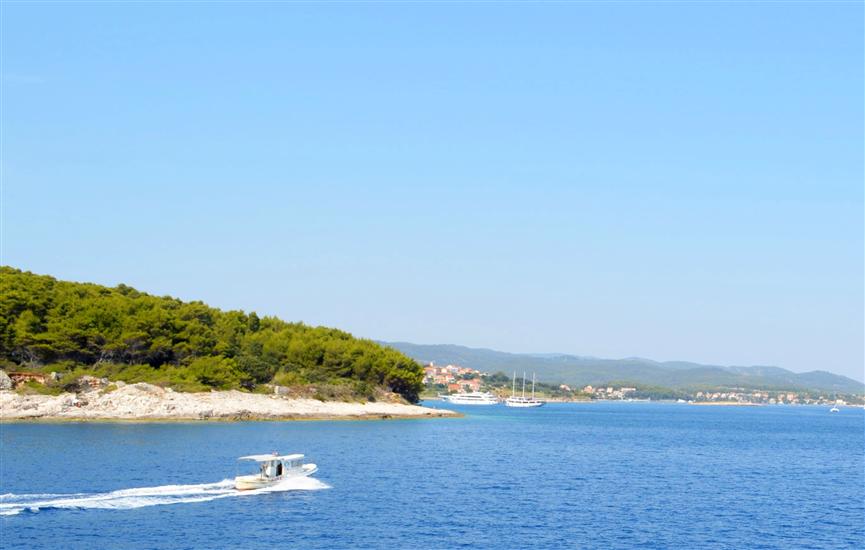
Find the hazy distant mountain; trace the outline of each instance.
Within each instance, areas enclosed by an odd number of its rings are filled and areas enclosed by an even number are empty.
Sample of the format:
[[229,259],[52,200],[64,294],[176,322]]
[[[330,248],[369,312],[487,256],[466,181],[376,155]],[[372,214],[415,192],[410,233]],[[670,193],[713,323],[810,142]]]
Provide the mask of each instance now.
[[438,364],[455,364],[491,372],[536,372],[539,380],[581,386],[587,384],[595,385],[618,381],[677,388],[739,387],[763,389],[805,389],[851,393],[865,393],[865,384],[846,377],[823,371],[796,373],[773,366],[725,367],[680,361],[658,362],[641,358],[609,359],[559,354],[515,354],[480,348],[471,348],[455,345],[422,345],[403,342],[382,342],[422,362],[433,361]]

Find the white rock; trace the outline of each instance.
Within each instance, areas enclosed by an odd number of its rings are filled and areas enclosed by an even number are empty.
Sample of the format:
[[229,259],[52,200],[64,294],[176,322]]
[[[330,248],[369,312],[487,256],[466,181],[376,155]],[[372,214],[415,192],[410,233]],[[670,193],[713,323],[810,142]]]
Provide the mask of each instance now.
[[10,390],[14,387],[11,379],[4,370],[0,370],[0,390]]
[[394,403],[367,403],[321,402],[317,400],[288,398],[272,399],[273,395],[253,394],[233,390],[229,391],[194,393],[171,392],[146,383],[128,384],[117,383],[117,389],[104,395],[97,391],[86,392],[78,402],[73,394],[23,396],[11,391],[0,391],[0,409],[3,417],[8,419],[44,417],[55,418],[111,419],[165,418],[192,419],[249,417],[319,417],[444,416],[454,415],[449,411],[435,410],[418,406]]

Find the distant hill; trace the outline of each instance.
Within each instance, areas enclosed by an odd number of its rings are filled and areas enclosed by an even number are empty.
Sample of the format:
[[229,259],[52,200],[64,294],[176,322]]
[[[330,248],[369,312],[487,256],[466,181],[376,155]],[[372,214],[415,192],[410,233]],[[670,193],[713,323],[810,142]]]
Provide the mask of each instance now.
[[487,349],[450,345],[422,345],[403,342],[382,342],[421,362],[450,363],[490,372],[535,372],[540,380],[551,383],[565,383],[570,385],[603,384],[611,382],[626,382],[679,389],[696,389],[738,387],[761,389],[798,389],[861,394],[865,392],[865,384],[846,377],[823,371],[796,373],[773,366],[726,367],[679,361],[659,362],[641,358],[609,359],[560,354],[514,354]]

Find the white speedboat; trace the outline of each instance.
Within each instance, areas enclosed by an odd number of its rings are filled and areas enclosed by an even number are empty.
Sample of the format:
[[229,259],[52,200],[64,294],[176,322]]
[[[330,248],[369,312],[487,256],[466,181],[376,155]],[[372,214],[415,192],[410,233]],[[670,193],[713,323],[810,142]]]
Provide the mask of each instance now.
[[534,395],[535,391],[535,376],[533,372],[531,397],[525,397],[525,387],[526,377],[524,372],[522,391],[522,396],[516,396],[515,391],[516,372],[514,372],[514,376],[512,384],[512,396],[506,399],[505,402],[506,406],[518,408],[532,408],[544,406],[544,402],[536,399]]
[[275,485],[283,480],[295,477],[302,477],[309,476],[316,472],[318,468],[315,464],[307,464],[303,463],[304,454],[281,455],[275,452],[271,454],[253,455],[241,457],[237,460],[255,462],[259,472],[235,477],[235,489],[240,490],[248,490],[264,488]]
[[499,401],[497,397],[487,392],[471,392],[469,393],[462,393],[447,395],[440,395],[440,398],[444,401],[454,404],[467,405],[496,405]]
[[840,409],[835,404],[830,410],[830,412],[835,413],[840,412]]

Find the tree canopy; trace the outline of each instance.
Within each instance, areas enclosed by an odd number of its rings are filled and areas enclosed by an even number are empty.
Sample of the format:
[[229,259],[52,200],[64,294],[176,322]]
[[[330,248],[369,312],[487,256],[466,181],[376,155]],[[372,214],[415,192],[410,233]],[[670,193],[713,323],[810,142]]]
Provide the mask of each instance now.
[[197,385],[221,389],[254,387],[275,380],[290,380],[298,384],[358,383],[382,387],[415,402],[422,387],[423,370],[415,361],[398,351],[332,328],[316,327],[241,311],[222,311],[197,301],[185,302],[175,298],[152,296],[122,284],[113,288],[93,284],[62,281],[4,266],[0,270],[0,359],[34,367],[58,363],[71,370],[77,367],[113,367],[110,372],[125,373],[127,378],[153,379],[154,375],[165,375],[167,381],[182,379]]

